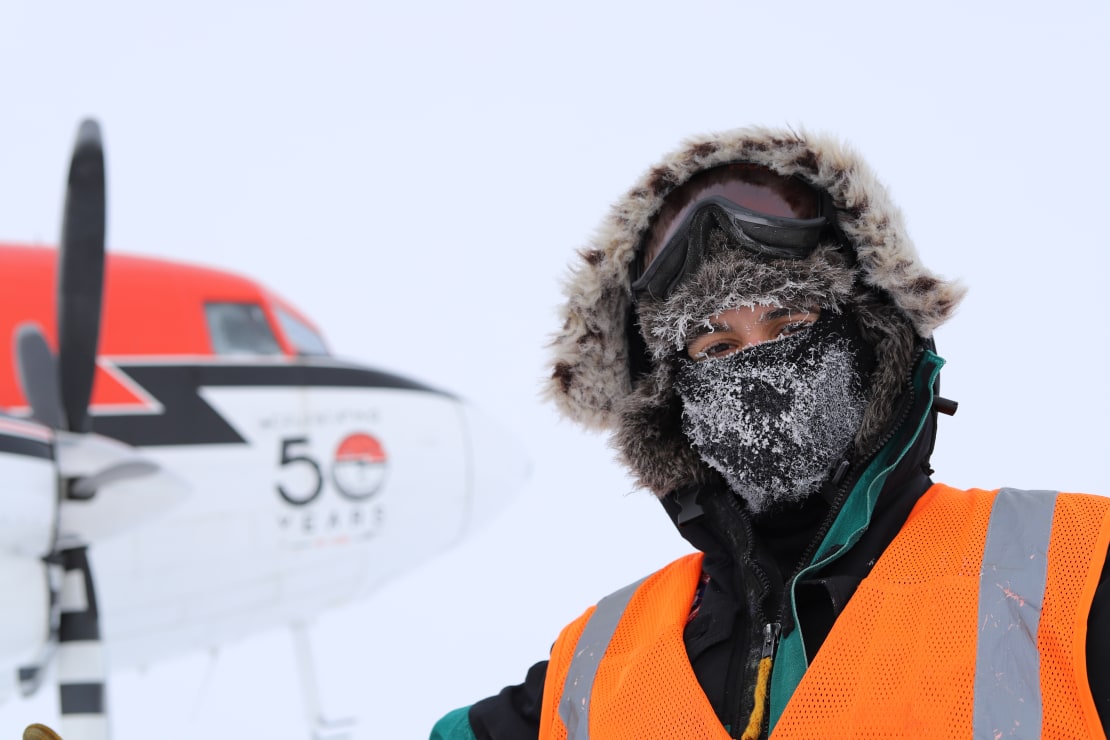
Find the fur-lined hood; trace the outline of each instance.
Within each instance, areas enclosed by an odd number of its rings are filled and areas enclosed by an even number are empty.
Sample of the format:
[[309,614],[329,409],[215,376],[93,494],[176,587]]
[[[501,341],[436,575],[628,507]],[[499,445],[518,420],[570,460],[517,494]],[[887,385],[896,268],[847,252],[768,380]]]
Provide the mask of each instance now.
[[[923,266],[905,229],[902,215],[864,161],[849,148],[834,139],[790,130],[747,128],[690,139],[646,173],[622,199],[618,200],[572,268],[565,286],[564,325],[553,337],[553,371],[545,391],[565,415],[589,428],[612,431],[614,445],[641,484],[662,496],[680,485],[706,482],[716,475],[702,463],[680,430],[681,407],[673,390],[674,364],[663,358],[651,313],[642,311],[634,318],[629,273],[638,245],[667,194],[704,169],[736,162],[758,163],[786,176],[797,176],[830,194],[839,224],[854,250],[854,265],[841,260],[827,268],[819,255],[817,269],[805,272],[815,294],[852,307],[864,335],[874,347],[878,364],[873,376],[871,408],[857,444],[881,431],[885,413],[902,389],[915,347],[951,315],[965,291],[959,284],[943,280]],[[642,325],[655,360],[650,373],[632,382],[629,359],[628,323],[633,320]]]

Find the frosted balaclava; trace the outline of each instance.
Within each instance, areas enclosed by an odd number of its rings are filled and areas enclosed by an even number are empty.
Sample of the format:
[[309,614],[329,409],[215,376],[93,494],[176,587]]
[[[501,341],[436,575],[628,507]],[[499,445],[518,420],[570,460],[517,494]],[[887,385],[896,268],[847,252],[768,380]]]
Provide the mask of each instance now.
[[752,512],[760,515],[778,504],[795,504],[817,493],[849,454],[866,406],[864,366],[870,355],[849,317],[825,313],[813,324],[794,333],[717,358],[679,360],[676,388],[682,403],[682,428],[704,462],[722,475],[732,492],[745,501]]

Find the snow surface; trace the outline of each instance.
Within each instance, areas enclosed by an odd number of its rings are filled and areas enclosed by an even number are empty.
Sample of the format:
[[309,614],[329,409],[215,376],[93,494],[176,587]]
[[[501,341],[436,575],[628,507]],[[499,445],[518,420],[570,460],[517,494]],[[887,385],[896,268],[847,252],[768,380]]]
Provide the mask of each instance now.
[[[958,486],[1049,488],[1109,492],[1104,285],[1110,244],[1096,217],[1110,200],[1110,116],[1104,100],[1110,74],[1110,5],[1098,0],[903,4],[871,2],[752,3],[724,0],[525,3],[491,0],[410,3],[198,0],[187,5],[109,0],[99,3],[10,1],[0,12],[0,235],[8,239],[55,241],[66,158],[80,117],[96,114],[104,128],[108,157],[111,249],[197,261],[254,276],[291,300],[322,326],[337,353],[455,390],[510,428],[533,455],[534,477],[510,511],[450,554],[387,586],[372,600],[323,616],[313,634],[333,715],[359,714],[358,738],[423,738],[438,715],[520,680],[531,662],[544,657],[559,628],[589,605],[688,549],[651,498],[633,488],[602,439],[561,421],[537,397],[564,268],[614,200],[644,168],[688,134],[759,123],[832,131],[854,143],[892,189],[927,265],[972,289],[958,316],[938,332],[944,394],[961,402],[956,418],[942,417],[935,462],[939,479]],[[112,677],[110,696],[117,738],[306,737],[290,636],[274,631],[224,649],[214,664],[202,653]],[[29,721],[54,719],[56,698],[46,690],[33,699],[0,705],[0,736],[14,737]]]

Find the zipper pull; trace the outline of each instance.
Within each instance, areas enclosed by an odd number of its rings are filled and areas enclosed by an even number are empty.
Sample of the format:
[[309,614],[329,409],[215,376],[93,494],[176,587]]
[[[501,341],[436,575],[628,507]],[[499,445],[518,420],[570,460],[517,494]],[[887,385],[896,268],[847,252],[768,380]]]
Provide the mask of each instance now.
[[769,623],[764,625],[762,650],[754,693],[754,707],[747,726],[740,736],[740,740],[760,740],[763,736],[763,727],[770,700],[770,693],[769,688],[774,652],[781,630],[780,623]]
[[763,633],[763,643],[762,647],[761,658],[773,658],[773,657],[781,631],[781,627],[780,623],[769,623],[764,626]]

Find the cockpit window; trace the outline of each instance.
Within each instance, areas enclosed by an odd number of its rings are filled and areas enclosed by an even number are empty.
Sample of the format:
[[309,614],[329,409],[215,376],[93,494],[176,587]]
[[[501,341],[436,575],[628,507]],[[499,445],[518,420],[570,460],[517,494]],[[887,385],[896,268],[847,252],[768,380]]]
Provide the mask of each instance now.
[[322,337],[312,328],[279,306],[275,306],[275,311],[280,325],[286,337],[300,355],[314,355],[325,356],[329,353]]
[[214,352],[219,355],[281,355],[282,350],[270,327],[262,307],[256,304],[242,303],[205,303],[205,312],[211,341]]

